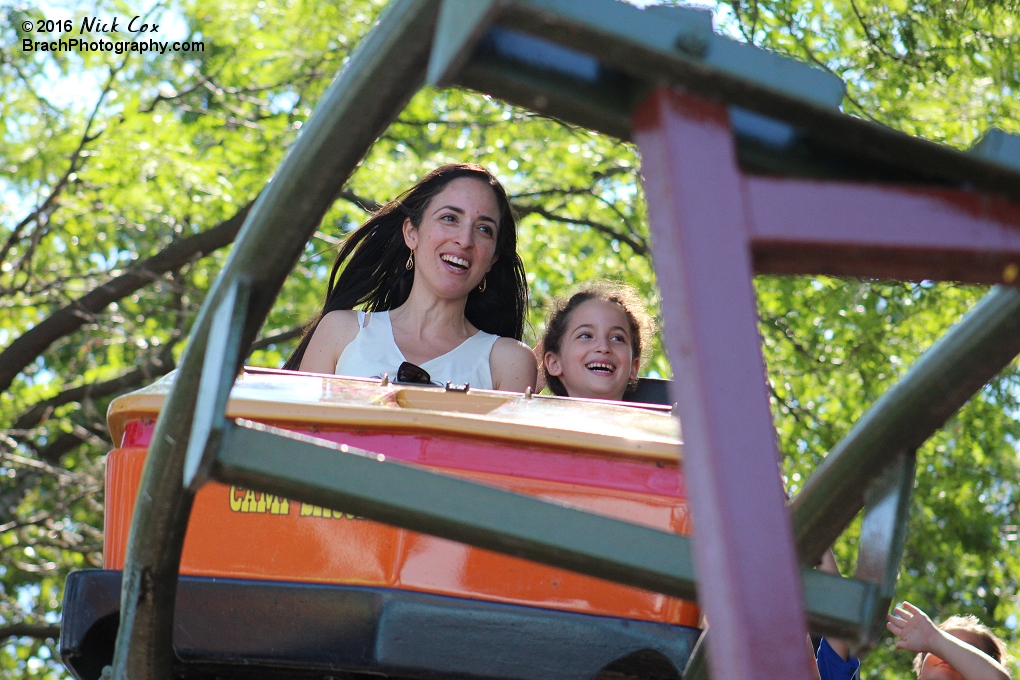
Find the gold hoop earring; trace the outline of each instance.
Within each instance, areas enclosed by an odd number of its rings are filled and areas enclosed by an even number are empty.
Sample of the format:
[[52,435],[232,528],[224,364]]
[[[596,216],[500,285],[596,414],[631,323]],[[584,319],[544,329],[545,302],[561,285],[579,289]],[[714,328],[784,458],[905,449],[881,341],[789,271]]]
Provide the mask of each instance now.
[[487,280],[485,276],[483,276],[483,279],[481,283],[478,288],[479,293],[480,292],[484,292],[486,289],[487,284]]
[[414,269],[414,252],[412,249],[405,264],[405,269],[409,271]]

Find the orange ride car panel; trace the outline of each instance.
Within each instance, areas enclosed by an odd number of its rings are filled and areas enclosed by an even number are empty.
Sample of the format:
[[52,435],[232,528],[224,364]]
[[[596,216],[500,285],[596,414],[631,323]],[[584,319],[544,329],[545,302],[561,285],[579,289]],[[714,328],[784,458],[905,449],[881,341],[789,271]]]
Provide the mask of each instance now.
[[[265,422],[519,493],[567,503],[597,513],[681,534],[689,534],[690,524],[680,462],[679,430],[669,413],[611,403],[471,390],[466,394],[339,377],[248,369],[235,386],[227,414]],[[181,573],[191,575],[378,586],[585,613],[692,626],[698,626],[699,608],[688,602],[250,490],[210,483],[196,495],[182,556]],[[123,569],[134,501],[155,419],[172,382],[172,375],[149,387],[117,399],[109,409],[110,430],[121,444],[107,459],[107,507],[104,562],[106,569]]]

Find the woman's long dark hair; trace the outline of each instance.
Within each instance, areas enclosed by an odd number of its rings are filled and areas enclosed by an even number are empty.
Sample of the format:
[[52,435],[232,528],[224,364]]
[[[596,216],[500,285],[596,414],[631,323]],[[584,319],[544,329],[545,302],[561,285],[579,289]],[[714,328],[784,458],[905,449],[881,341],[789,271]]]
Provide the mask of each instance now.
[[332,269],[324,307],[307,329],[300,343],[285,365],[286,369],[297,370],[314,331],[322,317],[330,312],[361,307],[370,312],[391,310],[400,306],[408,299],[415,271],[404,268],[411,251],[404,242],[402,226],[408,217],[415,227],[419,227],[430,201],[453,180],[465,177],[483,182],[491,188],[499,208],[496,250],[498,258],[486,276],[485,292],[474,289],[469,294],[465,310],[467,320],[482,331],[519,340],[523,337],[525,315],[528,303],[528,290],[523,264],[516,251],[516,220],[504,189],[497,179],[481,166],[474,164],[448,164],[433,170],[411,188],[381,208],[343,242]]

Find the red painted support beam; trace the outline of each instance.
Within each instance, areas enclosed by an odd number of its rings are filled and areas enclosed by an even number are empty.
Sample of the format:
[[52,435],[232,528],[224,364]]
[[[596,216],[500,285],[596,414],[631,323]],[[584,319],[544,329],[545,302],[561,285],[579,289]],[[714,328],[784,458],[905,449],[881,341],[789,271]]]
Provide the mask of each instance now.
[[747,216],[756,273],[841,275],[914,280],[926,279],[955,280],[979,283],[1014,283],[1020,263],[1020,206],[1004,198],[952,189],[772,178],[748,175],[742,178],[744,208]]
[[729,680],[806,680],[813,675],[793,539],[779,471],[777,445],[769,407],[758,331],[750,242],[743,205],[741,179],[725,107],[705,99],[659,89],[636,110],[633,136],[640,149],[654,245],[653,257],[662,296],[667,346],[675,375],[685,447],[685,471],[694,524],[694,543],[699,599],[713,629],[708,659],[714,677]]

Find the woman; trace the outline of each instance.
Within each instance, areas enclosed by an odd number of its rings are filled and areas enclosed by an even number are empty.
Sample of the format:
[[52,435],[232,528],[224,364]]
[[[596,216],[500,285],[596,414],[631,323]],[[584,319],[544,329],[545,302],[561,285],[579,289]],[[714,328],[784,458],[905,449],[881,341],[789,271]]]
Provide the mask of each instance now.
[[433,170],[407,192],[387,205],[346,239],[333,266],[325,306],[285,367],[305,371],[373,377],[405,378],[425,382],[469,384],[477,388],[522,391],[535,385],[537,369],[533,353],[521,341],[528,294],[523,266],[516,252],[516,225],[505,191],[496,179],[481,166],[455,163]]

